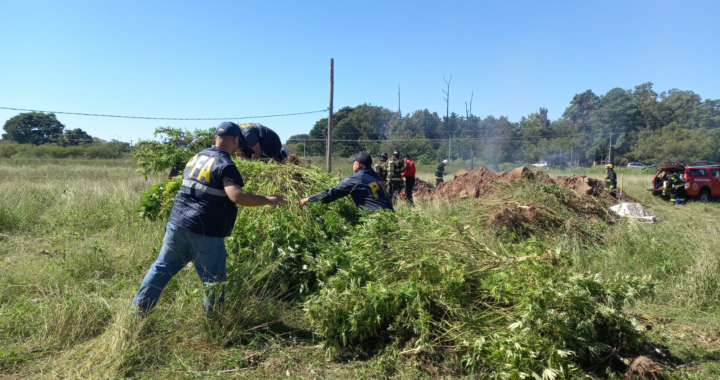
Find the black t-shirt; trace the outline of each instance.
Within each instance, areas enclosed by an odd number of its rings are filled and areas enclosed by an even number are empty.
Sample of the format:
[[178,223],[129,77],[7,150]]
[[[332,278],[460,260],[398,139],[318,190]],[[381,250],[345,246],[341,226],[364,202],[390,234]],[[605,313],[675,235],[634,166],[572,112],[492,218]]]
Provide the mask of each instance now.
[[237,186],[241,188],[244,186],[243,180],[236,166],[227,166],[222,170],[221,174],[222,178],[223,186]]

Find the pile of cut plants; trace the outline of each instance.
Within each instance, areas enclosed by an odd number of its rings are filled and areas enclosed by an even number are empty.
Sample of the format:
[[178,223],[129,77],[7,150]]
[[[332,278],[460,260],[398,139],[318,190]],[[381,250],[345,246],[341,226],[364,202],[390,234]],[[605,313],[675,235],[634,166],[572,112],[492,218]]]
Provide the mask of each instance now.
[[[226,241],[229,256],[226,304],[219,309],[218,330],[227,345],[242,345],[254,333],[253,326],[270,325],[283,318],[283,310],[295,310],[330,359],[339,359],[356,350],[394,360],[418,360],[435,375],[481,374],[500,379],[563,379],[625,371],[629,361],[644,354],[645,327],[623,310],[640,298],[653,295],[649,278],[627,277],[605,278],[593,273],[576,273],[561,249],[550,249],[549,237],[560,234],[575,234],[589,244],[598,243],[611,220],[601,200],[591,200],[554,183],[526,181],[497,181],[486,189],[484,198],[454,201],[443,207],[428,203],[417,207],[398,207],[396,213],[384,212],[358,216],[349,197],[330,204],[312,203],[301,209],[298,199],[337,184],[338,180],[314,166],[238,161],[237,166],[245,181],[245,191],[261,194],[283,194],[289,199],[286,207],[240,207],[234,231]],[[178,178],[152,187],[143,197],[138,212],[147,218],[166,218],[180,183]]]

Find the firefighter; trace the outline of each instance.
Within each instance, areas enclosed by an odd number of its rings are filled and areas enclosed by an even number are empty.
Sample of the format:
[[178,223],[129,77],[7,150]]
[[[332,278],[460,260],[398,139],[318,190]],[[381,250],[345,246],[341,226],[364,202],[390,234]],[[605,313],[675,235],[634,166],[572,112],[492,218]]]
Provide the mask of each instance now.
[[614,196],[617,185],[617,178],[616,174],[613,169],[613,164],[609,164],[605,166],[606,168],[605,190],[609,192],[610,192],[610,194]]
[[383,188],[387,190],[388,160],[388,153],[381,153],[379,160],[375,163],[374,168],[375,172],[378,174],[381,179],[381,183]]
[[675,204],[678,205],[678,204],[683,205],[686,203],[686,198],[685,181],[681,177],[679,173],[676,173],[669,176],[668,180],[668,184],[670,188],[670,201]]
[[396,198],[394,197],[399,196],[403,189],[404,185],[402,175],[405,169],[405,164],[404,159],[400,157],[400,151],[394,151],[392,157],[388,161],[388,178],[391,198]]
[[439,184],[444,182],[443,178],[445,174],[445,167],[448,163],[449,162],[446,158],[446,160],[444,160],[439,164],[435,173],[436,181],[436,186],[440,185]]
[[665,199],[669,198],[670,187],[669,186],[669,174],[665,172],[663,172],[658,175],[658,179],[660,180],[660,186],[662,186],[662,195],[663,199]]

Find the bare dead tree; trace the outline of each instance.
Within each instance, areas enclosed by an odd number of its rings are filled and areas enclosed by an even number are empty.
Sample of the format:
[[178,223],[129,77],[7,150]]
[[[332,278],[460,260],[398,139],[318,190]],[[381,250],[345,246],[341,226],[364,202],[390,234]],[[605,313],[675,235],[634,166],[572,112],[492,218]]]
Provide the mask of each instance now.
[[444,75],[443,78],[447,86],[447,92],[446,90],[442,90],[446,97],[444,99],[446,102],[446,119],[449,120],[449,104],[450,94],[449,96],[450,90],[450,83],[452,79],[452,75],[450,75],[450,78],[451,79],[447,80]]
[[401,107],[401,102],[400,89],[400,85],[398,85],[398,115],[401,119],[402,118]]
[[474,92],[471,92],[471,97],[469,105],[469,109],[468,107],[468,103],[466,102],[465,101],[466,109],[466,117],[468,118],[472,117],[472,102],[474,94]]

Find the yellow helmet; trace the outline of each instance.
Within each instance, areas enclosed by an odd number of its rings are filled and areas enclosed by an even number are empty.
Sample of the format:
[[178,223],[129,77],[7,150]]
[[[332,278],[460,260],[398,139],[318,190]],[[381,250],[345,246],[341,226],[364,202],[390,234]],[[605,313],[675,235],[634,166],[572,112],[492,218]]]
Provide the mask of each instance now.
[[606,168],[613,169],[613,165],[611,164],[609,164],[605,166]]

